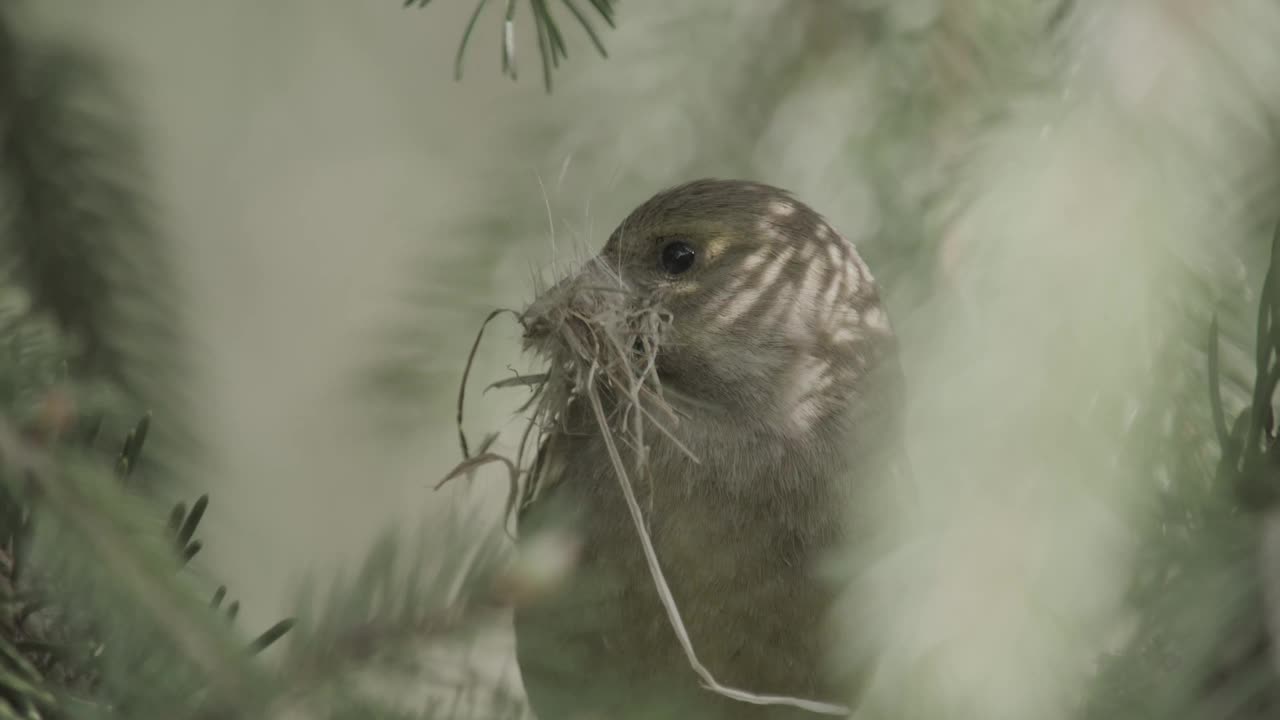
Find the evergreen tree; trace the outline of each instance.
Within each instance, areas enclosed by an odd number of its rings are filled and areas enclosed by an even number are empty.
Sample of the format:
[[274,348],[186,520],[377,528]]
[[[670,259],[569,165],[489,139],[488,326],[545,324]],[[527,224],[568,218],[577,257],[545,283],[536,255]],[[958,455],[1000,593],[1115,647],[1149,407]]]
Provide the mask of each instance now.
[[[996,345],[989,360],[1008,381],[985,406],[994,415],[1029,405],[1028,430],[1009,425],[1008,447],[955,456],[924,445],[924,485],[962,516],[975,510],[943,487],[938,458],[994,476],[964,486],[979,497],[997,487],[1042,494],[1061,506],[1031,505],[1032,521],[1063,524],[1087,548],[1113,547],[1083,534],[1094,529],[1135,557],[1087,559],[1117,570],[1093,607],[1071,595],[1070,578],[1099,577],[1035,526],[1026,529],[1028,548],[1041,540],[1047,566],[1005,622],[1027,626],[1012,642],[911,636],[902,626],[927,614],[918,551],[933,535],[904,521],[899,544],[853,554],[847,624],[848,656],[835,661],[879,663],[862,711],[866,717],[1015,717],[1030,702],[1044,718],[1263,718],[1274,714],[1278,701],[1270,600],[1277,573],[1268,540],[1278,491],[1273,401],[1280,374],[1280,249],[1264,240],[1275,224],[1276,169],[1268,136],[1277,111],[1264,78],[1280,64],[1256,39],[1277,26],[1277,13],[1259,5],[1202,10],[1187,48],[1188,96],[1129,91],[1146,81],[1134,67],[1096,69],[1111,34],[1132,27],[1134,6],[1031,0],[653,3],[619,12],[611,0],[477,2],[460,44],[457,70],[486,11],[501,19],[503,70],[516,77],[515,22],[532,21],[547,91],[571,48],[569,26],[614,62],[602,74],[566,68],[552,113],[520,127],[492,180],[498,200],[454,229],[473,241],[461,262],[408,276],[430,305],[457,277],[503,279],[512,237],[535,235],[546,219],[586,243],[635,199],[669,180],[709,174],[758,177],[795,188],[859,242],[887,288],[906,343],[937,350],[944,362],[965,361],[965,332],[1005,341],[991,318],[1008,320],[1020,345]],[[202,461],[184,388],[190,377],[178,290],[163,231],[148,205],[144,151],[109,64],[83,49],[39,40],[14,2],[0,8],[0,625],[0,718],[521,717],[522,703],[474,678],[447,676],[454,651],[501,618],[506,539],[498,528],[475,548],[431,547],[391,528],[354,575],[303,589],[298,616],[256,633],[247,648],[231,623],[239,607],[225,587],[206,587],[182,567],[200,551],[199,522],[218,500],[186,485],[183,472]],[[1073,292],[1133,302],[1122,307],[1043,307],[1044,328],[998,297],[1051,299],[1036,263],[1076,262],[1054,233],[1074,221],[1117,240],[1080,264]],[[398,328],[373,376],[396,395],[421,403],[422,371],[456,372],[431,352],[453,328]],[[1120,205],[1040,222],[1079,188],[1041,169],[1111,154],[1111,171],[1138,186]],[[916,435],[950,449],[927,416],[962,417],[993,372],[978,363],[951,389],[930,356],[911,366],[924,427]],[[387,682],[429,680],[456,691],[411,714],[386,696]],[[1034,365],[1069,345],[1062,337],[1115,341],[1077,349],[1094,359],[1052,370]],[[1196,107],[1212,105],[1202,121],[1148,127],[1157,109]],[[530,155],[548,180],[537,194],[507,168]],[[1106,654],[1090,641],[1121,611],[1132,620]],[[1022,484],[999,474],[1048,460],[1060,465]],[[1054,394],[1045,377],[1099,392],[1091,402]],[[965,319],[958,297],[984,322],[939,332],[939,319]],[[944,675],[959,659],[1008,676]],[[716,62],[690,63],[689,44],[715,48]],[[278,664],[263,663],[257,653],[285,638]],[[643,63],[637,86],[615,75]],[[1090,480],[1059,492],[1048,478]],[[599,202],[580,222],[584,196]]]

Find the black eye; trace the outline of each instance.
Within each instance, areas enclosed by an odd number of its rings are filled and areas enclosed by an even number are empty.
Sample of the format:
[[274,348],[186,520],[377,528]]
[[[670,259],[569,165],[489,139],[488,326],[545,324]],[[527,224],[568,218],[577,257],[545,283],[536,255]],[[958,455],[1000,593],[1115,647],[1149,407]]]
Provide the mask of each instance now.
[[689,270],[693,265],[696,259],[696,253],[690,245],[682,241],[677,240],[667,243],[661,250],[661,265],[666,272],[673,275],[681,274]]

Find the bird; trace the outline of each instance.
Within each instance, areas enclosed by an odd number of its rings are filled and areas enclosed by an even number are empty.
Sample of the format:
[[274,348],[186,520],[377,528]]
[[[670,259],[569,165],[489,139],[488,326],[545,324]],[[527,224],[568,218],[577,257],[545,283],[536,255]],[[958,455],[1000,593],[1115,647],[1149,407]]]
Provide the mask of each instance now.
[[[900,435],[903,381],[896,340],[876,282],[856,248],[821,215],[784,189],[755,181],[705,178],[663,189],[626,216],[595,257],[535,297],[520,315],[524,347],[547,363],[538,447],[517,519],[518,548],[555,533],[575,538],[576,561],[566,581],[515,608],[516,659],[532,711],[541,720],[568,718],[734,718],[743,720],[821,717],[796,704],[747,702],[715,692],[693,667],[688,648],[719,686],[839,707],[855,680],[826,671],[833,634],[828,618],[840,582],[819,571],[824,561],[863,533],[858,500],[891,479]],[[690,642],[683,646],[653,573],[658,566]],[[641,531],[653,549],[653,561],[645,554]]]

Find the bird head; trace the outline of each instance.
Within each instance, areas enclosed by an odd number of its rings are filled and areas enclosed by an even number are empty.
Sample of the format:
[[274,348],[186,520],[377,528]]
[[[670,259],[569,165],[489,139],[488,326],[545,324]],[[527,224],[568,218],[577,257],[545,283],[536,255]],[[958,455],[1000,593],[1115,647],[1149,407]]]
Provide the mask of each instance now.
[[680,414],[716,415],[738,423],[801,433],[841,412],[856,396],[859,381],[892,344],[892,333],[872,278],[856,249],[813,210],[781,189],[755,182],[706,179],[664,190],[635,209],[613,232],[599,254],[536,299],[522,314],[526,347],[547,356],[557,368],[583,381],[583,371],[619,391],[638,381],[649,385]]

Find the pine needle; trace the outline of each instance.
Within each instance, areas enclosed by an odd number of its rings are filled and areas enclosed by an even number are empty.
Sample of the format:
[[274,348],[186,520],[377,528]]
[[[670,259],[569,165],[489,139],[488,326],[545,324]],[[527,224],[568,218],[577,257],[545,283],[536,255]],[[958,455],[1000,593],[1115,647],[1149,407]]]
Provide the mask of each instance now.
[[[544,87],[549,94],[553,88],[552,72],[559,67],[560,60],[568,58],[568,44],[552,12],[548,0],[529,0],[543,68]],[[518,0],[507,0],[502,29],[502,72],[516,81],[515,14]],[[478,0],[465,28],[455,57],[454,68],[455,80],[461,80],[465,55],[479,18],[490,0]],[[601,57],[608,57],[605,45],[586,12],[579,8],[573,0],[561,0],[565,7],[583,29]],[[612,0],[590,0],[590,5],[611,29],[615,27]],[[425,7],[430,4],[430,0],[405,0],[404,7]]]

